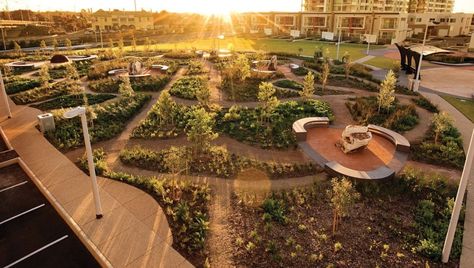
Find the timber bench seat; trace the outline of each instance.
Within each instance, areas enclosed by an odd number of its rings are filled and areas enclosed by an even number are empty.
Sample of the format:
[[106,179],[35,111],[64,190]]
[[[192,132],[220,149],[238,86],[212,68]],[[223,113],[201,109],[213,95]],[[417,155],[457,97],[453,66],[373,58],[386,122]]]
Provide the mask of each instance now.
[[307,133],[307,128],[319,127],[324,126],[328,126],[330,122],[329,118],[327,117],[309,117],[307,118],[299,119],[293,123],[293,128],[292,126],[293,131],[296,135],[297,141],[306,141]]

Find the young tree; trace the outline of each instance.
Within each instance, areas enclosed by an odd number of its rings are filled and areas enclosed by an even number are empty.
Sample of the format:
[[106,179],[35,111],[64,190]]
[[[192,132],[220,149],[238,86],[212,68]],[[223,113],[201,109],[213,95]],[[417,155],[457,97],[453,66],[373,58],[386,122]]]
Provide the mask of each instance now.
[[395,89],[397,80],[392,70],[389,70],[386,76],[384,81],[382,81],[380,89],[380,91],[377,97],[378,103],[378,111],[379,113],[381,109],[389,109],[392,105],[395,100]]
[[114,43],[112,38],[109,38],[108,42],[109,44],[109,48],[112,49],[114,48]]
[[48,86],[49,84],[50,76],[49,72],[49,68],[47,64],[43,64],[40,69],[39,72],[39,80],[42,86]]
[[340,180],[336,178],[333,178],[331,183],[332,185],[332,189],[329,193],[330,198],[333,209],[333,235],[336,233],[338,224],[339,224],[343,217],[347,216],[355,202],[360,199],[360,195],[354,188],[350,180],[344,178]]
[[15,55],[16,53],[18,57],[21,57],[22,53],[22,49],[20,45],[15,41],[14,42],[14,49]]
[[119,86],[119,94],[120,94],[127,97],[132,96],[134,93],[134,91],[131,85],[130,80],[128,76],[122,76],[121,78],[121,82]]
[[309,71],[305,77],[302,91],[300,92],[300,96],[303,97],[304,100],[307,100],[313,96],[315,87],[314,89],[315,83],[314,82],[315,76],[314,78],[313,72]]
[[344,65],[345,75],[346,79],[348,79],[350,74],[351,68],[353,63],[352,62],[351,55],[347,52],[345,52],[345,55],[343,57],[344,61]]
[[322,67],[321,77],[322,91],[324,91],[328,82],[329,77],[330,73],[330,69],[329,62],[326,60],[325,60]]
[[303,48],[298,48],[298,56],[301,56],[303,52]]
[[122,51],[123,53],[124,47],[124,42],[123,37],[120,37],[118,41],[118,47],[121,53]]
[[65,41],[65,45],[69,51],[72,50],[72,43],[70,39],[66,38]]
[[206,85],[202,87],[196,92],[196,97],[200,104],[204,107],[209,107],[210,98],[211,94],[209,87]]
[[250,77],[251,73],[250,66],[248,60],[248,58],[243,54],[239,54],[237,58],[233,63],[236,73],[237,78],[241,81],[243,81],[249,77]]
[[151,41],[149,37],[146,37],[145,42],[145,51],[148,52],[150,51],[151,43]]
[[40,45],[40,49],[43,53],[46,49],[47,47],[45,40],[41,40]]
[[58,42],[56,38],[53,38],[52,43],[52,45],[55,51],[57,51],[58,47],[59,43],[58,45]]
[[137,49],[137,44],[135,36],[133,36],[131,46],[132,44],[132,50],[135,52]]
[[274,95],[276,91],[272,83],[267,82],[263,82],[259,85],[258,100],[262,103],[261,110],[262,108],[261,118],[262,122],[263,122],[270,117],[273,112],[279,104],[278,100]]
[[3,69],[4,78],[10,77],[12,75],[12,71],[11,67],[5,65],[4,64]]
[[323,47],[321,46],[317,46],[315,51],[314,54],[314,62],[318,62],[323,56]]
[[176,107],[176,103],[175,102],[171,97],[168,90],[164,90],[160,95],[158,99],[156,107],[154,112],[159,116],[159,123],[161,127],[166,127],[171,124],[172,126],[174,123],[174,111]]
[[451,118],[449,114],[443,111],[434,115],[432,119],[432,125],[433,131],[435,135],[435,139],[434,141],[436,145],[437,143],[440,135],[451,127],[453,123],[453,119]]
[[179,147],[171,146],[168,150],[168,152],[164,155],[163,159],[164,167],[169,170],[172,174],[177,175],[184,173],[186,174],[188,169],[188,162],[186,150],[186,147]]
[[192,119],[189,120],[186,129],[188,140],[190,142],[193,144],[194,152],[197,154],[207,151],[210,147],[210,143],[219,136],[213,130],[215,123],[214,115],[206,112],[204,108],[197,108],[192,113]]
[[67,79],[74,80],[78,80],[80,77],[78,72],[77,71],[77,70],[73,64],[67,64],[66,67],[66,75]]

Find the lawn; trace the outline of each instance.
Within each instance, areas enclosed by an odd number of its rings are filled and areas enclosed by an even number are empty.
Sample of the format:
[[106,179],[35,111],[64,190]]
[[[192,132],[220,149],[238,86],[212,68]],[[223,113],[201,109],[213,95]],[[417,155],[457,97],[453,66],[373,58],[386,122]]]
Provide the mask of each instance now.
[[[191,49],[193,48],[207,50],[213,49],[217,47],[230,49],[240,51],[246,51],[261,50],[277,52],[299,53],[299,48],[303,49],[301,54],[304,55],[312,56],[317,46],[322,46],[324,49],[329,48],[330,57],[335,58],[336,56],[336,47],[334,43],[308,40],[299,40],[292,42],[287,40],[273,39],[251,39],[234,37],[230,37],[218,42],[213,39],[206,39],[190,40],[173,43],[160,43],[150,46],[154,49],[162,50],[177,49]],[[342,56],[346,51],[349,52],[354,60],[364,57],[366,46],[362,44],[342,44],[340,48],[340,55]],[[373,46],[374,49],[384,47],[382,46]],[[144,46],[138,46],[139,51],[144,48]],[[131,50],[131,47],[126,48]]]
[[442,98],[449,102],[452,105],[462,113],[470,120],[474,123],[474,101],[470,100],[467,100],[445,95],[446,96],[442,96]]
[[375,57],[363,63],[365,64],[380,68],[385,69],[391,69],[394,67],[395,67],[401,63],[397,60],[392,59],[384,57]]

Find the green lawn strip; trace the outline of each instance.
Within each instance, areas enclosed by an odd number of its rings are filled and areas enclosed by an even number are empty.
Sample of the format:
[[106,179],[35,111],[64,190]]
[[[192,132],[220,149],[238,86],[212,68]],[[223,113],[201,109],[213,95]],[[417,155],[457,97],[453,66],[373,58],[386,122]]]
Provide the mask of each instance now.
[[400,64],[398,60],[396,60],[384,57],[376,57],[362,63],[384,69],[392,69]]
[[463,114],[472,122],[474,122],[474,101],[470,100],[466,100],[450,96],[445,95],[441,97],[448,102]]

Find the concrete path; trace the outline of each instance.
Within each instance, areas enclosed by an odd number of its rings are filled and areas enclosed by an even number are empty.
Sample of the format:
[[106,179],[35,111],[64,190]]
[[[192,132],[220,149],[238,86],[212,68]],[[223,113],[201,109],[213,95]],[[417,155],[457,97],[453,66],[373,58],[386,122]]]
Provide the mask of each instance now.
[[172,238],[170,229],[162,209],[152,197],[132,186],[107,179],[99,178],[100,191],[104,217],[99,220],[95,220],[95,212],[90,183],[90,179],[60,152],[49,143],[35,127],[38,110],[23,106],[13,106],[13,118],[2,122],[1,125],[14,148],[46,189],[51,193],[55,200],[67,213],[66,217],[71,218],[79,227],[84,234],[98,249],[114,267],[193,267],[188,261],[172,248]]

